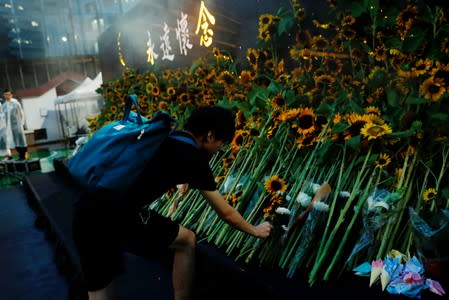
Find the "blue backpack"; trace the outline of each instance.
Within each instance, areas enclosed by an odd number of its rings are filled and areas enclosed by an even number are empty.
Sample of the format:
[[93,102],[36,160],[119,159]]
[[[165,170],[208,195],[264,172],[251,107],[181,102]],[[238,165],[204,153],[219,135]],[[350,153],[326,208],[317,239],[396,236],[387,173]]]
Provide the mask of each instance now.
[[[122,120],[112,122],[100,128],[68,161],[68,171],[81,187],[89,191],[94,191],[101,188],[117,191],[124,191],[134,183],[163,141],[169,136],[176,139],[196,146],[195,142],[190,138],[174,134],[177,123],[168,113],[160,111],[156,112],[151,119],[147,119],[140,115],[138,107],[137,96],[133,94],[126,97],[124,116]],[[130,111],[133,104],[137,112]]]

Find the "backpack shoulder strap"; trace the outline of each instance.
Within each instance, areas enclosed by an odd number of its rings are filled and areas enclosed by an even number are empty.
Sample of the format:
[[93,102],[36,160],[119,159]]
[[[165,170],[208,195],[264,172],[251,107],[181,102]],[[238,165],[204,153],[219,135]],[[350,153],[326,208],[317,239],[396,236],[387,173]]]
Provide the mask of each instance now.
[[195,141],[194,141],[192,137],[185,136],[178,133],[180,132],[176,131],[172,131],[169,135],[169,137],[177,140],[191,145],[195,147],[196,148],[198,148],[198,146]]

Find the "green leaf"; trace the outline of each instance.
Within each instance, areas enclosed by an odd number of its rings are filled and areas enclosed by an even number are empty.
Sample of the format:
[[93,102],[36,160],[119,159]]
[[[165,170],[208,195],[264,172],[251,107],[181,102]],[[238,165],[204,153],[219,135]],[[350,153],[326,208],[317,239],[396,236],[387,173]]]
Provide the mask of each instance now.
[[353,137],[350,139],[346,141],[346,144],[354,150],[359,151],[360,149],[360,145],[361,139],[360,135],[356,135],[358,136]]
[[397,94],[395,90],[390,88],[387,88],[386,90],[387,100],[389,105],[394,108],[399,107],[398,99],[397,98]]
[[449,197],[449,188],[447,187],[446,187],[442,189],[441,192],[442,197],[448,199]]
[[426,33],[423,29],[419,28],[413,28],[404,41],[402,46],[402,50],[407,53],[411,53],[416,51],[422,45],[426,38],[427,38]]
[[332,132],[337,133],[343,132],[344,131],[351,126],[349,126],[349,125],[342,122],[340,123],[334,124],[336,125],[332,127]]
[[296,97],[296,95],[294,91],[290,89],[286,91],[284,96],[286,101],[286,103],[290,105],[291,104],[295,101]]
[[356,2],[353,2],[351,6],[352,16],[357,17],[358,17],[363,14],[366,10],[366,7],[362,6],[360,3]]
[[199,59],[195,60],[191,65],[190,69],[190,73],[193,73],[191,74],[195,73],[196,69],[202,64],[202,61]]
[[439,26],[439,31],[447,33],[449,33],[449,24],[446,24],[444,25],[440,27]]
[[259,87],[255,87],[257,88],[253,88],[249,94],[247,96],[248,99],[252,106],[259,107],[259,108],[264,106],[268,97],[268,93],[267,89]]
[[430,115],[431,119],[443,121],[448,121],[449,119],[449,118],[448,114],[444,113],[434,113]]
[[389,135],[389,137],[394,138],[403,138],[412,136],[414,133],[415,132],[411,130],[408,130],[404,131],[394,132]]
[[291,14],[291,10],[286,8],[282,6],[278,9],[278,10],[276,14],[277,16],[281,17],[285,16],[289,14]]
[[279,94],[282,88],[282,84],[277,82],[273,80],[273,82],[272,80],[267,88],[268,92],[269,91],[273,94]]
[[334,111],[335,111],[335,108],[331,105],[328,103],[324,102],[320,104],[316,110],[317,113],[328,116],[332,116]]
[[402,49],[402,46],[403,42],[398,38],[391,38],[385,41],[385,45],[387,48],[394,49]]
[[287,32],[287,33],[291,32],[291,30],[296,23],[295,18],[291,16],[282,17],[278,24],[278,35],[280,36]]
[[407,105],[408,104],[415,104],[415,105],[427,103],[426,102],[423,98],[420,97],[408,96],[405,101]]

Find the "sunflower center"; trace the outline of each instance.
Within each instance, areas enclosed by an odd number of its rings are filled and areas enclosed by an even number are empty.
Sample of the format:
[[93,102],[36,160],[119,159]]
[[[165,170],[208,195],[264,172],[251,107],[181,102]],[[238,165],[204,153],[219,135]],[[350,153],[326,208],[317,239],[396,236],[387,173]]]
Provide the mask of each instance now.
[[439,93],[440,89],[440,86],[435,84],[431,84],[433,85],[430,85],[428,90],[431,94],[435,94]]
[[313,119],[311,115],[304,115],[306,116],[301,116],[299,119],[299,127],[302,129],[306,129],[310,128],[313,124]]
[[277,191],[281,190],[282,186],[282,184],[281,183],[277,181],[273,181],[271,184],[271,188],[273,191]]
[[386,131],[385,130],[383,127],[379,126],[373,126],[369,128],[367,132],[371,135],[376,136],[381,134]]

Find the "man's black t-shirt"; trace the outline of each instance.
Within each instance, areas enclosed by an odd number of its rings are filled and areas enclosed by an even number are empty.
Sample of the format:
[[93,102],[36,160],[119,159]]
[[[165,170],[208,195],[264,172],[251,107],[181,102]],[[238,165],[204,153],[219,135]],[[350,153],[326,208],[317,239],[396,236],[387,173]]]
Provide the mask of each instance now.
[[[188,183],[191,189],[207,190],[212,191],[216,189],[216,185],[213,174],[210,168],[208,154],[203,150],[198,149],[193,145],[171,138],[167,138],[156,152],[153,158],[148,164],[136,183],[131,188],[129,194],[140,195],[139,204],[145,204],[150,203],[178,184]],[[188,137],[190,135],[180,132],[180,135],[184,134]]]

